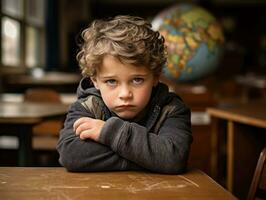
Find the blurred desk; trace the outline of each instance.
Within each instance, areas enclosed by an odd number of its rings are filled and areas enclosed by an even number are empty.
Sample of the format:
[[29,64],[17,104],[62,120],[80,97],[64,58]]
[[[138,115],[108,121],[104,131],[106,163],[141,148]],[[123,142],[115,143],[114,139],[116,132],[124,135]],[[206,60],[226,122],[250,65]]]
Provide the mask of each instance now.
[[27,166],[31,164],[32,136],[32,130],[33,126],[47,119],[58,118],[63,118],[67,112],[69,106],[64,104],[38,103],[26,103],[22,102],[18,103],[10,102],[0,102],[0,135],[16,135],[19,140],[19,166]]
[[29,74],[26,74],[6,77],[4,82],[5,86],[4,87],[6,91],[17,92],[24,92],[26,88],[41,87],[47,87],[52,88],[58,91],[59,92],[75,92],[81,77],[79,74],[70,73],[56,72],[48,72],[38,76],[34,76]]
[[0,180],[1,184],[0,189],[1,198],[6,199],[18,199],[22,200],[27,199],[77,199],[81,200],[86,199],[98,199],[133,200],[151,199],[155,200],[168,199],[190,199],[205,200],[209,199],[224,200],[237,199],[205,174],[198,170],[191,170],[184,174],[180,175],[169,175],[152,173],[140,171],[112,172],[76,173],[67,172],[64,168],[32,168],[0,167]]
[[[19,93],[2,93],[4,94],[0,94],[0,101],[7,102],[23,102],[24,100],[23,94]],[[76,94],[74,93],[60,93],[61,102],[64,104],[69,105],[75,102],[77,98]]]
[[[213,144],[212,158],[213,162],[213,168],[217,169],[220,164],[217,163],[220,161],[219,154],[219,150],[218,146],[222,146],[219,142],[219,138],[225,138],[226,152],[226,173],[227,183],[226,183],[228,190],[235,194],[239,194],[240,199],[246,196],[256,165],[260,152],[266,145],[266,103],[264,99],[260,101],[251,101],[247,103],[241,103],[208,108],[207,111],[212,118],[213,130],[212,138]],[[223,121],[226,123],[226,133],[225,137],[220,135],[222,129],[218,124]]]
[[236,81],[240,86],[241,84],[243,92],[242,97],[242,101],[246,101],[247,102],[251,100],[251,99],[260,98],[266,98],[266,76],[260,75],[261,76],[253,74],[249,73],[251,74],[241,75],[237,76],[236,79]]
[[248,74],[244,76],[237,76],[236,78],[236,82],[240,84],[245,86],[250,87],[265,89],[266,87],[266,77],[264,76],[260,76],[252,74]]

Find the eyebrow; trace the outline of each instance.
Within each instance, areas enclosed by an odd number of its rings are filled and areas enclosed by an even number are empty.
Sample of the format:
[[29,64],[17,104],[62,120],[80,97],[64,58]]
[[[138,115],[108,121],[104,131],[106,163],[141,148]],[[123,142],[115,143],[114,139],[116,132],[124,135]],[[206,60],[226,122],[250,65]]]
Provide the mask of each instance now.
[[[99,76],[100,79],[112,79],[118,77],[115,75],[109,75],[105,76]],[[150,75],[148,74],[134,74],[130,75],[130,77],[146,77]]]
[[111,75],[109,76],[99,76],[100,79],[112,79],[116,77],[117,76],[113,76]]

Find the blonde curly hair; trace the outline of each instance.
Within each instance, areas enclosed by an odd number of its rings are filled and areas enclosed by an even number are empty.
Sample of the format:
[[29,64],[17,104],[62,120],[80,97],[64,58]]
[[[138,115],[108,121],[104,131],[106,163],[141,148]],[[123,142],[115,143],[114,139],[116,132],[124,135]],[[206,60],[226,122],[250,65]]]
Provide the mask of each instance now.
[[79,63],[83,76],[91,77],[96,75],[96,69],[100,66],[105,55],[111,55],[119,59],[123,63],[138,65],[143,65],[148,67],[153,71],[154,75],[160,75],[163,67],[166,62],[166,48],[164,42],[164,37],[157,31],[153,31],[151,28],[151,24],[142,18],[133,16],[117,16],[108,20],[94,20],[91,25],[83,31],[81,35],[83,40],[81,48],[76,57]]

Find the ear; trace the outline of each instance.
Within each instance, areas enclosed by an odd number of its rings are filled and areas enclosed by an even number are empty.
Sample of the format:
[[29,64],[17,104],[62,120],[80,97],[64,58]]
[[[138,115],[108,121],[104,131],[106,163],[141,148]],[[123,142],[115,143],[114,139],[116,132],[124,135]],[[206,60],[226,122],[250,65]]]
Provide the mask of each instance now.
[[90,78],[93,83],[94,86],[98,91],[99,87],[98,89],[97,78],[94,76],[90,77]]

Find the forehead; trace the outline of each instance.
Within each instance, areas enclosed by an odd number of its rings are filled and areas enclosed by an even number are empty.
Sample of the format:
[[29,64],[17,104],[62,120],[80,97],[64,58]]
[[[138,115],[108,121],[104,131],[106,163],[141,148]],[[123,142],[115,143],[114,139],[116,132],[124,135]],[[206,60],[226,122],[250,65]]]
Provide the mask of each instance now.
[[119,60],[119,59],[115,57],[110,55],[105,55],[107,56],[104,56],[102,64],[101,64],[97,70],[97,73],[104,74],[115,74],[113,75],[120,74],[126,75],[129,74],[152,74],[152,71],[146,66],[142,65],[138,66],[133,64],[124,63]]

